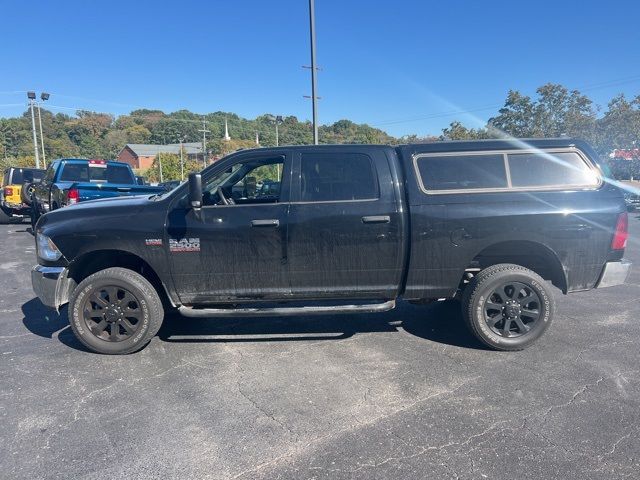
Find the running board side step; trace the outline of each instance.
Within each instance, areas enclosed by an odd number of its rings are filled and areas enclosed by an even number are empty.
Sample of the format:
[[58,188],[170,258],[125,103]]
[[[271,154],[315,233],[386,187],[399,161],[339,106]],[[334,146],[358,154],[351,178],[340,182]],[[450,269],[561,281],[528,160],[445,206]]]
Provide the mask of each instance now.
[[382,303],[355,305],[319,306],[295,307],[269,308],[214,308],[198,309],[184,306],[180,306],[178,310],[183,316],[195,318],[230,317],[256,317],[279,316],[317,315],[328,314],[367,313],[385,312],[394,309],[396,305],[396,300],[391,300]]

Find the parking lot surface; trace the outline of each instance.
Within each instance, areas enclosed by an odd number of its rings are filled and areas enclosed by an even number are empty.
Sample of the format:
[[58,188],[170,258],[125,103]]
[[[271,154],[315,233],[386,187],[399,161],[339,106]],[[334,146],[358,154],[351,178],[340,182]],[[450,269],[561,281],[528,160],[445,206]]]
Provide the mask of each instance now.
[[60,315],[43,307],[31,291],[29,269],[35,262],[34,242],[25,225],[0,225],[0,424],[0,477],[15,479],[54,478],[249,478],[481,478],[504,479],[574,478],[587,479],[640,478],[640,218],[630,213],[631,237],[626,257],[636,264],[628,285],[566,296],[558,292],[558,314],[548,333],[526,352],[504,353],[485,350],[466,332],[456,302],[443,302],[421,307],[402,303],[397,310],[385,314],[287,318],[200,320],[171,316],[148,348],[134,355],[115,357],[88,353],[71,334],[64,308]]

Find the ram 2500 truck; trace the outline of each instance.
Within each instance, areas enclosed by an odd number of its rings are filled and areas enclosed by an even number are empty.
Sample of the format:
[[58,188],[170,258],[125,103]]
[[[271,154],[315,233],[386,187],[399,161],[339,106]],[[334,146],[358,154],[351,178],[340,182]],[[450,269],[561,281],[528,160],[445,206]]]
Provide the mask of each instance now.
[[163,188],[143,185],[139,185],[134,172],[128,164],[121,162],[98,160],[76,159],[58,159],[53,161],[47,169],[42,180],[35,185],[32,196],[31,207],[31,217],[33,227],[39,216],[45,213],[72,204],[89,200],[126,196],[139,195],[163,192]]
[[439,299],[460,298],[465,321],[478,339],[494,349],[519,350],[531,344],[547,330],[555,314],[553,287],[567,293],[625,283],[631,264],[622,258],[627,240],[627,215],[622,192],[604,178],[593,151],[583,142],[568,139],[452,142],[397,146],[363,145],[281,147],[239,151],[217,162],[169,192],[152,196],[89,201],[45,214],[35,228],[38,262],[32,271],[33,288],[44,304],[56,308],[67,303],[71,328],[82,343],[96,352],[119,354],[138,351],[156,335],[167,309],[176,309],[186,317],[242,317],[377,312],[393,309],[398,298],[420,303]]

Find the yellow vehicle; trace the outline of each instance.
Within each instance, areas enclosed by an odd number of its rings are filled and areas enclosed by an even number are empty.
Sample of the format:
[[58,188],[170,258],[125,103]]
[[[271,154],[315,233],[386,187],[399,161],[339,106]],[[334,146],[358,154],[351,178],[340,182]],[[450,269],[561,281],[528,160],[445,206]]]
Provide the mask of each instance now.
[[44,170],[40,169],[30,168],[9,167],[4,172],[0,192],[0,223],[17,223],[30,216],[31,192],[32,186],[43,178],[44,174]]

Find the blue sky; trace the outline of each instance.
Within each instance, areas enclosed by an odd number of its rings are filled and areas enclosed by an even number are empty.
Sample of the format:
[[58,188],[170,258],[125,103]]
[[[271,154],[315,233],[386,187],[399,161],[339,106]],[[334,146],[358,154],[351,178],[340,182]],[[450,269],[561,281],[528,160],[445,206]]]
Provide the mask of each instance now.
[[[640,94],[640,1],[518,1],[316,0],[317,34],[319,74],[319,121],[324,124],[345,118],[378,126],[393,134],[437,134],[455,118],[476,127],[496,113],[510,88],[532,95],[536,87],[550,81],[581,89],[603,107],[615,93]],[[0,0],[3,22],[0,31],[0,116],[15,116],[24,110],[25,89],[50,91],[52,110],[82,108],[119,114],[141,107],[171,111],[184,108],[197,112],[232,111],[249,118],[268,112],[310,118],[311,107],[303,95],[310,93],[309,71],[300,67],[309,64],[308,0],[144,1],[30,1]]]

